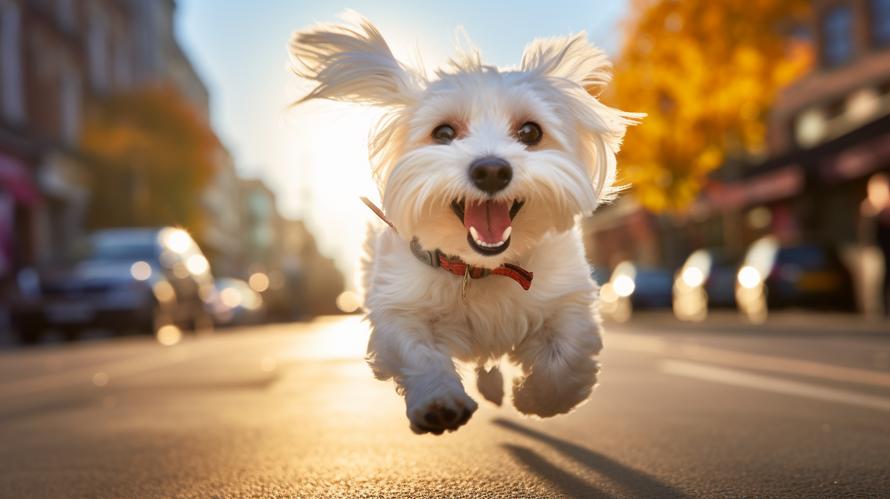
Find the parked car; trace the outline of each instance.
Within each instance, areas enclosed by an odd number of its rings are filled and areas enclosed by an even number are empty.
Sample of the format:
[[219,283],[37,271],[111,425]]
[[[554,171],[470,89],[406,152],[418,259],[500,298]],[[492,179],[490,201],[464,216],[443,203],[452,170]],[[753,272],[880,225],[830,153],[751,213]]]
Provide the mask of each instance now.
[[204,299],[212,293],[213,283],[208,262],[195,242],[184,230],[167,227],[156,229],[117,229],[100,231],[93,234],[67,265],[45,273],[30,271],[20,279],[19,292],[12,309],[13,325],[22,341],[30,343],[40,340],[46,330],[60,330],[67,339],[75,339],[81,331],[88,329],[104,329],[120,332],[131,330],[153,334],[163,325],[173,325],[183,329],[195,329],[211,323]]
[[600,287],[608,283],[611,277],[611,270],[607,267],[596,267],[591,269],[591,277],[596,283]]
[[615,266],[609,276],[608,281],[600,287],[600,311],[607,317],[620,322],[627,320],[634,309],[671,307],[672,285],[672,273],[666,269],[656,268],[639,267],[630,261],[624,261]]
[[649,267],[637,268],[634,290],[630,297],[633,305],[636,309],[653,308],[667,308],[671,306],[671,302],[673,279],[673,273],[669,270],[663,268]]
[[675,276],[673,288],[673,309],[678,318],[686,320],[704,320],[710,307],[735,307],[735,284],[738,265],[738,261],[729,257],[721,248],[702,248],[691,253]]
[[768,236],[757,240],[751,245],[737,274],[736,297],[743,312],[755,318],[764,316],[768,309],[791,307],[814,308],[824,310],[854,311],[855,307],[854,289],[851,275],[842,262],[834,247],[813,243],[805,243],[789,245],[780,244],[776,238]]
[[245,281],[233,278],[220,278],[215,280],[215,291],[212,303],[213,316],[215,324],[221,326],[229,326],[261,323],[265,319],[266,305],[262,295],[256,291]]

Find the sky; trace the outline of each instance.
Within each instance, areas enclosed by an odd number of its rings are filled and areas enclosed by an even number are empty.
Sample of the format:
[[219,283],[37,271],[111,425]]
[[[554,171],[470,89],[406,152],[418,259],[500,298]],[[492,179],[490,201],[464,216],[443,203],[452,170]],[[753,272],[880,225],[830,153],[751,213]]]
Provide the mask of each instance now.
[[179,0],[176,23],[177,37],[210,91],[212,125],[234,157],[240,175],[261,178],[277,193],[279,210],[286,217],[304,219],[317,238],[322,252],[332,257],[351,280],[365,232],[365,225],[372,216],[358,196],[379,197],[371,178],[367,159],[367,134],[379,111],[340,104],[312,103],[289,109],[287,105],[307,90],[287,69],[287,41],[295,30],[320,22],[332,22],[346,9],[356,10],[376,24],[398,58],[408,62],[420,58],[429,71],[451,56],[457,28],[465,30],[487,63],[502,66],[518,64],[524,46],[534,38],[586,31],[591,41],[613,55],[621,43],[618,28],[626,13],[626,0],[571,1],[567,0],[531,1],[389,1],[199,0]]

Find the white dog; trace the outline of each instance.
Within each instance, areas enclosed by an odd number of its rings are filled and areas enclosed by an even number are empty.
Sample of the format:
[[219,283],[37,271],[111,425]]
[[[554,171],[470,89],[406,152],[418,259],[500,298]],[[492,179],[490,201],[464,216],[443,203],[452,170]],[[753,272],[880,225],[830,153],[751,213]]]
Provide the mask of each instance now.
[[355,14],[351,24],[317,26],[295,33],[290,44],[294,73],[316,85],[304,99],[328,99],[378,105],[389,111],[372,135],[370,154],[389,227],[371,228],[366,244],[367,258],[363,263],[366,310],[373,330],[368,347],[368,361],[379,380],[393,379],[406,400],[410,428],[417,433],[452,431],[467,422],[477,406],[464,389],[453,359],[477,364],[478,386],[485,397],[500,405],[504,383],[497,368],[484,369],[505,356],[522,367],[523,376],[513,382],[513,404],[522,413],[546,417],[568,412],[590,396],[599,370],[594,357],[602,347],[596,304],[597,288],[590,275],[576,221],[582,215],[591,213],[609,192],[615,173],[615,156],[626,129],[638,116],[604,106],[596,97],[610,79],[610,64],[603,52],[588,43],[585,34],[533,41],[525,50],[519,68],[501,69],[483,64],[477,52],[463,53],[430,79],[396,60],[377,28]]

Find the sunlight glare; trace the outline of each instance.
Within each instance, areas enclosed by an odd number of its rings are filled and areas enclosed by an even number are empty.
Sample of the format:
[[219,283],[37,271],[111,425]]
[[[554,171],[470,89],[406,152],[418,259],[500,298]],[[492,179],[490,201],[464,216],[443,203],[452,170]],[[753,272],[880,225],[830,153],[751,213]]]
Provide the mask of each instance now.
[[156,339],[161,345],[168,346],[172,346],[180,342],[182,338],[182,332],[180,328],[175,325],[167,324],[158,329],[156,335]]

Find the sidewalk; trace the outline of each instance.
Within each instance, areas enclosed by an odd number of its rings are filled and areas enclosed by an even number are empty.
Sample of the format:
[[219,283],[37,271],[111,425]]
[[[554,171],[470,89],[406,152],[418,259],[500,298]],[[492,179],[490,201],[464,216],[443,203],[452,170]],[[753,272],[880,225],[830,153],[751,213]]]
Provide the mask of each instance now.
[[668,310],[657,311],[636,311],[628,322],[624,324],[606,321],[606,325],[614,330],[619,330],[624,326],[644,326],[661,328],[666,332],[703,332],[752,334],[796,334],[837,335],[851,334],[858,335],[886,335],[890,338],[890,320],[879,318],[873,318],[855,314],[829,313],[796,310],[771,312],[765,324],[754,324],[748,321],[739,313],[733,310],[725,310],[711,311],[704,322],[685,322],[678,319]]

